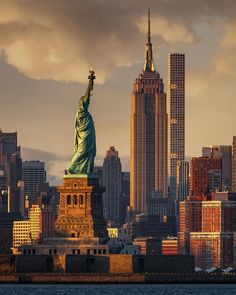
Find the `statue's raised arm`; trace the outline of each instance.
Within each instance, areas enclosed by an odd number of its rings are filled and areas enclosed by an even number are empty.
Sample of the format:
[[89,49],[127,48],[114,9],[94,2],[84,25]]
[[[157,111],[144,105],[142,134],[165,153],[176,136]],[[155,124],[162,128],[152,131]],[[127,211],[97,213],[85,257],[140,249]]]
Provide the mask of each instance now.
[[96,144],[95,129],[93,119],[91,115],[88,111],[90,101],[90,97],[92,92],[95,78],[94,71],[90,71],[88,76],[89,82],[85,95],[80,98],[79,105],[75,120],[75,128],[74,133],[75,131],[74,146],[74,155],[67,169],[67,174],[93,174],[94,160],[96,153]]
[[87,89],[84,95],[84,96],[81,97],[79,103],[79,107],[81,110],[82,111],[83,109],[87,110],[89,106],[90,100],[90,98],[92,94],[93,89],[94,81],[96,78],[94,74],[94,71],[89,71],[89,75],[88,77],[89,81]]

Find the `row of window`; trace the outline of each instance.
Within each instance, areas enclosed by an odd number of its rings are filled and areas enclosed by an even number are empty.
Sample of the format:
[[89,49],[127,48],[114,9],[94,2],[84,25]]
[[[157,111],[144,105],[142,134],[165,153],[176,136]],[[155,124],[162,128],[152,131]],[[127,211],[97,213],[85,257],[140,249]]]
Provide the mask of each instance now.
[[[96,254],[100,255],[102,254],[106,254],[106,249],[87,249],[87,253],[88,255],[93,254],[97,255]],[[33,254],[34,256],[36,253],[35,249],[24,249],[23,252],[24,255],[28,254],[29,255]],[[49,249],[48,253],[50,254],[48,255],[54,255],[52,254],[56,255],[57,253],[57,249]],[[72,254],[74,255],[78,254],[77,255],[81,254],[81,253],[80,249],[72,249]]]
[[84,203],[84,197],[83,195],[79,195],[79,199],[78,200],[78,196],[74,195],[73,196],[69,195],[67,195],[67,200],[66,198],[67,202],[67,205],[71,205],[73,203],[75,205],[79,204],[78,203],[78,201],[80,205],[83,205]]

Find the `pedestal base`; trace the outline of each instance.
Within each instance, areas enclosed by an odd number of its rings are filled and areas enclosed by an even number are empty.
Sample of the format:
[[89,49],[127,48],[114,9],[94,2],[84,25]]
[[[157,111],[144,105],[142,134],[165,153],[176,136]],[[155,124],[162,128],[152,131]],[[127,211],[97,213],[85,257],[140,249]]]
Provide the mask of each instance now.
[[59,214],[55,226],[55,236],[59,237],[84,238],[107,238],[106,222],[103,216],[102,193],[104,192],[104,188],[100,186],[98,177],[88,175],[65,175],[63,184],[57,188],[60,193],[60,201]]

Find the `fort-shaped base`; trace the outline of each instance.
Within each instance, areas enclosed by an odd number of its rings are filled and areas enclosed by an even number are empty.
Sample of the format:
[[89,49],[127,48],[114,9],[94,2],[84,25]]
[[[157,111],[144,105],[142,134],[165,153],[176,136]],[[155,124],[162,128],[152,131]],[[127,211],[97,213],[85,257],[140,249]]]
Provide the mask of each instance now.
[[60,202],[58,218],[55,224],[55,236],[69,238],[67,237],[76,238],[107,238],[106,223],[103,214],[102,193],[104,192],[104,188],[100,186],[98,178],[94,175],[83,174],[75,175],[68,174],[64,176],[64,182],[57,188],[60,193]]

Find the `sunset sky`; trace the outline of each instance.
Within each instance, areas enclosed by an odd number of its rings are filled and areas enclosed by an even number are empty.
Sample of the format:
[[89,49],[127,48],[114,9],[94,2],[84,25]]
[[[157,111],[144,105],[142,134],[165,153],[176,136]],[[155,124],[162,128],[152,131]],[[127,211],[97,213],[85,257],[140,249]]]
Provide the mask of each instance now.
[[55,184],[59,183],[73,151],[73,126],[78,100],[85,90],[89,69],[93,69],[96,73],[95,87],[90,110],[95,122],[97,137],[97,163],[101,164],[106,152],[111,145],[115,146],[123,160],[124,171],[128,169],[129,147],[129,120],[132,83],[143,68],[144,56],[144,46],[146,42],[147,10],[151,7],[151,29],[154,52],[155,66],[164,80],[167,93],[167,64],[168,52],[186,53],[186,156],[201,156],[201,147],[216,144],[231,144],[233,135],[236,135],[236,0],[145,0],[0,0],[0,127],[4,133],[18,131],[18,141],[22,148],[23,159],[38,159],[46,161],[50,181]]

